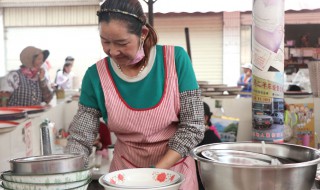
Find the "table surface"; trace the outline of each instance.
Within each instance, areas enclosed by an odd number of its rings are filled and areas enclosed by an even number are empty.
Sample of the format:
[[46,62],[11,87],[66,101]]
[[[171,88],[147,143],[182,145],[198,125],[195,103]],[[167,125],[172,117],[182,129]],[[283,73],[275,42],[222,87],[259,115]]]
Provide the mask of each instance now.
[[101,166],[99,170],[92,169],[92,181],[89,185],[87,189],[88,190],[104,190],[104,187],[98,183],[100,182],[98,181],[100,177],[108,173],[109,171],[111,160],[108,159],[110,158],[102,158]]
[[101,167],[98,169],[100,170],[92,169],[92,178],[93,180],[97,180],[102,176],[105,174],[107,174],[109,171],[110,166],[111,162],[112,161],[107,158],[102,158]]
[[104,187],[103,186],[99,184],[98,180],[93,180],[89,185],[87,189],[88,190],[104,190]]

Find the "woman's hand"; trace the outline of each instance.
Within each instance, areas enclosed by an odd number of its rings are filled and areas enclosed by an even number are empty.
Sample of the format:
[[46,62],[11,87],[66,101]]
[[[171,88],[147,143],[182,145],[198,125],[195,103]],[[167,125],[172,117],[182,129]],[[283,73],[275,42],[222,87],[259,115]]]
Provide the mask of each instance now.
[[39,78],[41,81],[44,80],[45,76],[45,70],[42,68],[40,68],[39,71]]
[[101,144],[100,140],[95,140],[93,146],[96,146],[97,148],[97,150],[101,150],[103,147],[102,142]]
[[170,168],[182,158],[180,154],[177,152],[173,150],[171,150],[169,149],[165,155],[163,157],[155,166],[155,168],[169,169]]

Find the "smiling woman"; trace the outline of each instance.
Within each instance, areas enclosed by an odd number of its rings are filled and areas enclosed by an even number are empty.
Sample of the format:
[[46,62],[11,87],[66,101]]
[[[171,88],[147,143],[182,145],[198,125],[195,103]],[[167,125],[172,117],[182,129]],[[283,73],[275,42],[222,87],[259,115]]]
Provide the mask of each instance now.
[[109,172],[131,168],[147,168],[152,166],[158,168],[169,169],[183,174],[187,180],[180,186],[182,190],[192,189],[196,190],[198,186],[194,161],[189,155],[190,150],[199,144],[205,134],[203,106],[198,85],[189,56],[183,48],[177,46],[157,45],[157,35],[152,26],[147,23],[146,17],[138,0],[106,0],[101,6],[97,13],[99,22],[99,30],[102,48],[108,56],[90,67],[83,78],[79,109],[70,126],[68,144],[66,148],[67,152],[84,154],[86,159],[91,152],[91,148],[97,135],[99,124],[99,118],[102,116],[110,131],[115,133],[117,139]]

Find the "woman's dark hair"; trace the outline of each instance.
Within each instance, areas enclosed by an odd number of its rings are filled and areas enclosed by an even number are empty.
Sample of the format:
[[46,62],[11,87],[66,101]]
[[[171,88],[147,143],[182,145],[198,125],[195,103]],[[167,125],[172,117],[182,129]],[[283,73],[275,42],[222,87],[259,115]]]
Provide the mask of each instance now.
[[204,115],[208,116],[208,120],[206,121],[208,126],[211,126],[212,124],[210,120],[210,119],[212,115],[212,111],[211,113],[210,108],[208,104],[204,102],[203,101],[204,111]]
[[67,72],[66,71],[66,69],[64,68],[71,66],[73,64],[69,62],[66,62],[63,67],[63,73]]
[[146,58],[142,59],[140,63],[144,63],[148,59],[151,48],[152,47],[157,44],[157,39],[158,41],[157,35],[153,27],[147,23],[147,18],[143,11],[141,4],[138,0],[107,0],[100,6],[100,10],[97,13],[99,23],[104,22],[108,23],[113,20],[121,21],[127,24],[128,30],[129,33],[137,35],[140,39],[142,31],[142,27],[145,25],[149,30],[149,32],[145,39],[144,44],[144,51]]

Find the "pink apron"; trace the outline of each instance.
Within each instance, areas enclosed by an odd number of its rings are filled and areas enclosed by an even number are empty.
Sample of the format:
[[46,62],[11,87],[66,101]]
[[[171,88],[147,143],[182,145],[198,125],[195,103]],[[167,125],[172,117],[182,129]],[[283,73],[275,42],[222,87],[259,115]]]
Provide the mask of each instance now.
[[[163,156],[168,149],[168,141],[173,136],[176,131],[179,120],[178,116],[180,108],[180,101],[178,85],[178,80],[176,72],[173,46],[164,46],[164,59],[165,75],[164,92],[158,104],[153,107],[146,109],[136,109],[129,106],[121,96],[111,76],[106,59],[101,60],[97,63],[97,67],[101,83],[103,89],[108,117],[108,126],[111,132],[114,132],[117,137],[117,141],[115,145],[114,157],[111,164],[110,171],[140,167],[149,167],[156,164]],[[180,189],[183,190],[197,190],[198,188],[196,173],[195,162],[192,157],[186,157],[178,162],[170,169],[184,174],[186,178]]]

